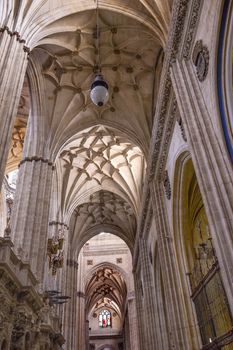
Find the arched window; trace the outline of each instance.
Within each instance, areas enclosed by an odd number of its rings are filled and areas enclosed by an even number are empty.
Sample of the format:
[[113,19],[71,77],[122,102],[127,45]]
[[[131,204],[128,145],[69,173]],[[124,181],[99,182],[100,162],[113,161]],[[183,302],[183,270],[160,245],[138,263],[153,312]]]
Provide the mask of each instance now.
[[112,326],[111,318],[111,314],[108,310],[104,310],[100,312],[99,317],[99,326],[103,328],[110,327]]

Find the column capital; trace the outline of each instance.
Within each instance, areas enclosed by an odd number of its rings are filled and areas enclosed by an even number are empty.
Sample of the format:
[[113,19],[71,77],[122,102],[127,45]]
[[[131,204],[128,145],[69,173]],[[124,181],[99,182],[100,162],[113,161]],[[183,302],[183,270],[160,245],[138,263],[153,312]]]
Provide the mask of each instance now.
[[85,294],[83,292],[79,291],[77,291],[77,297],[84,298],[85,300]]
[[69,229],[69,227],[66,223],[57,221],[50,221],[49,224],[49,226],[58,226],[59,225],[65,227],[67,229]]
[[41,162],[46,163],[50,166],[52,166],[53,171],[54,170],[54,166],[53,162],[46,158],[45,158],[38,156],[32,156],[30,157],[26,157],[20,161],[22,162],[19,163],[19,167],[26,162],[33,162],[33,161],[37,162]]
[[[0,27],[0,33],[2,33],[6,32],[9,36],[14,37],[16,37],[16,40],[20,43],[25,44],[26,42],[26,40],[22,38],[19,32],[17,31],[11,31],[8,26],[4,26]],[[30,48],[25,45],[23,46],[23,50],[29,54],[30,54]]]
[[73,268],[78,269],[79,264],[78,263],[78,262],[72,259],[67,259],[67,266],[71,267],[75,267]]

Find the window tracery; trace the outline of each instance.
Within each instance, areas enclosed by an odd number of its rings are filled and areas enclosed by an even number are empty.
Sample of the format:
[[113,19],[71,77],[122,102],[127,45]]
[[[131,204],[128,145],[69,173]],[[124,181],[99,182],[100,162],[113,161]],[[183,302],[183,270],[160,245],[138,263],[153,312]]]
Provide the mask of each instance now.
[[104,310],[100,312],[99,317],[99,327],[105,328],[110,327],[112,327],[112,317],[110,311],[106,310]]

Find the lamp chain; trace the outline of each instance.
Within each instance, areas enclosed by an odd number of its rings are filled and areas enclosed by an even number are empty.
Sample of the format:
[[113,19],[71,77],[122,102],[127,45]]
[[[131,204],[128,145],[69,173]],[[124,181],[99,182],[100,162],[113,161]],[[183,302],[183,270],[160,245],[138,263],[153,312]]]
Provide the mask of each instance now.
[[101,73],[101,69],[100,56],[100,36],[99,19],[99,4],[98,0],[96,0],[96,32],[97,48],[97,65],[98,73]]

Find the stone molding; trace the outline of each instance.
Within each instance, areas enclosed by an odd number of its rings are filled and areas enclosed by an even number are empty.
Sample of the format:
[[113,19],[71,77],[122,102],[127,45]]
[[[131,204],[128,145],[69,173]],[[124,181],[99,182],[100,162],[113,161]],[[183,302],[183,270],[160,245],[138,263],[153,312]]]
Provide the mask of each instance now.
[[26,157],[19,163],[19,167],[26,162],[33,162],[33,161],[37,162],[42,161],[40,162],[46,163],[50,166],[52,166],[53,171],[55,167],[54,166],[53,162],[48,159],[42,158],[44,157],[33,156],[31,157]]
[[[149,204],[150,192],[150,188],[149,184],[153,181],[156,175],[161,182],[163,178],[163,171],[165,167],[168,152],[173,129],[176,118],[177,107],[177,103],[173,92],[170,74],[170,68],[173,62],[175,61],[180,48],[182,37],[184,32],[186,33],[183,43],[183,52],[184,58],[190,57],[194,37],[200,16],[203,0],[195,0],[195,3],[190,5],[191,2],[187,0],[178,0],[174,2],[172,15],[173,21],[168,40],[161,79],[163,83],[161,87],[161,92],[158,98],[158,105],[157,112],[154,119],[155,121],[153,126],[149,159],[150,159],[148,168],[147,177],[144,188],[144,194],[142,204],[142,208],[137,233],[135,256],[138,254],[138,237],[143,234]],[[189,20],[187,26],[187,30],[184,31],[184,29],[187,13],[189,16]],[[188,14],[188,9],[190,10]],[[161,155],[161,150],[163,151]]]
[[85,300],[85,294],[83,292],[79,291],[77,291],[77,297],[84,298]]
[[117,254],[128,254],[128,248],[124,249],[117,249],[111,248],[113,249],[109,248],[111,249],[104,251],[102,249],[101,254],[99,250],[97,251],[86,251],[82,254],[85,256],[101,256],[99,255],[103,256]]
[[[20,34],[18,33],[20,32],[15,31],[11,31],[8,26],[4,26],[0,28],[0,33],[8,32],[6,33],[8,34],[12,37],[14,37],[15,36],[17,41],[20,43],[25,44],[26,42],[26,40],[22,39]],[[25,45],[24,44],[23,49],[27,54],[30,54],[30,48]]]
[[200,15],[203,3],[203,0],[193,0],[191,6],[188,26],[188,30],[185,38],[182,52],[182,56],[187,60],[190,59],[191,51],[193,44],[196,32],[198,22],[200,18]]
[[187,142],[187,139],[183,123],[182,119],[179,115],[179,117],[177,117],[177,122],[180,128],[181,134],[184,141]]
[[59,225],[65,227],[68,231],[69,227],[67,224],[66,224],[62,222],[56,221],[50,221],[49,224],[49,226],[53,226],[54,225],[58,226]]
[[67,266],[76,268],[77,270],[79,265],[78,262],[72,259],[67,259]]
[[151,201],[148,207],[148,212],[144,228],[143,236],[146,237],[148,236],[151,226],[153,215],[153,211],[152,204]]
[[[15,254],[12,249],[12,242],[8,239],[2,239],[0,242],[0,284],[4,284],[5,287],[9,294],[16,298],[19,301],[23,299],[28,302],[31,308],[35,311],[39,310],[42,305],[41,299],[37,293],[37,285],[38,281],[30,269],[29,264],[22,262]],[[21,285],[18,281],[23,281],[27,283],[25,286]],[[8,266],[8,268],[5,267]]]
[[177,117],[176,118],[177,112],[177,102],[172,93],[172,97],[169,109],[167,113],[166,119],[167,119],[165,135],[162,141],[163,144],[160,148],[160,152],[158,156],[159,162],[158,161],[159,166],[157,175],[158,177],[158,181],[163,181],[163,177],[165,169],[168,153],[171,140],[175,124]]
[[171,186],[169,177],[167,169],[164,174],[164,179],[163,183],[165,191],[166,196],[169,201],[171,198]]

